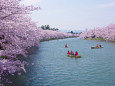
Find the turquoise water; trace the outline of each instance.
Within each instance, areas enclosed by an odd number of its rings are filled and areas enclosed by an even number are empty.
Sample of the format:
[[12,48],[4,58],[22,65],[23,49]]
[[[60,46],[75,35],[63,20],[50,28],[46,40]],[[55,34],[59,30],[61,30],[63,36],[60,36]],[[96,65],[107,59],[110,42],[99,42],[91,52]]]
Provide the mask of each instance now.
[[[55,40],[51,41],[41,42],[40,46],[37,48],[32,48],[28,57],[29,57],[27,61],[30,63],[27,67],[27,73],[15,78],[14,82],[14,86],[115,86],[115,43],[106,42],[94,41],[88,40],[84,40],[77,38],[70,38],[68,39]],[[66,53],[67,53],[68,50],[73,51],[75,52],[76,50],[80,53],[78,54],[83,54],[82,58],[73,58],[67,57]],[[97,44],[101,44],[104,48],[98,49],[92,49],[89,47],[94,46]],[[68,44],[68,48],[63,47],[65,46],[63,45]]]

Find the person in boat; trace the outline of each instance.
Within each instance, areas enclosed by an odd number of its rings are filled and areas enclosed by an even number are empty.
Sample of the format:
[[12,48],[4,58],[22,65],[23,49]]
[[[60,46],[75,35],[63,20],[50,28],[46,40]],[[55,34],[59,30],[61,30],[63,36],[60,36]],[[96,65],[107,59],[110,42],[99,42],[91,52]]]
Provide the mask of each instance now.
[[98,44],[95,46],[98,47]]
[[75,56],[79,55],[78,54],[77,50],[75,53]]
[[70,52],[68,50],[67,54],[70,55]]
[[100,44],[99,47],[102,47]]
[[64,46],[67,47],[67,44]]
[[71,51],[71,55],[74,55],[73,51]]

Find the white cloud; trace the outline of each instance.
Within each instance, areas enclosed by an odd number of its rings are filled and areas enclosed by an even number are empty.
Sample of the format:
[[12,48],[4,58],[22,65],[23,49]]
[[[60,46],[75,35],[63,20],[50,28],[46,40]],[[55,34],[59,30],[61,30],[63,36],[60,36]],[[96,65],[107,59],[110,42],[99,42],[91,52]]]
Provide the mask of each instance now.
[[113,3],[102,4],[97,6],[97,8],[106,8],[115,7],[115,2],[111,2]]
[[25,5],[34,5],[42,1],[40,0],[22,0],[22,2],[21,3]]

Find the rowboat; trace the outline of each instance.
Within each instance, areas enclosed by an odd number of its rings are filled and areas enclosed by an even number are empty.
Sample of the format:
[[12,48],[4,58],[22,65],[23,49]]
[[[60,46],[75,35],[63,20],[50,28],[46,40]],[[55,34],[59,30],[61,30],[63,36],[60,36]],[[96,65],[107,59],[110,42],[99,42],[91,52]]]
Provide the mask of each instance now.
[[81,58],[83,56],[81,55],[76,55],[78,56],[74,55],[67,55],[70,57]]
[[91,47],[91,49],[97,49],[102,48],[104,47]]

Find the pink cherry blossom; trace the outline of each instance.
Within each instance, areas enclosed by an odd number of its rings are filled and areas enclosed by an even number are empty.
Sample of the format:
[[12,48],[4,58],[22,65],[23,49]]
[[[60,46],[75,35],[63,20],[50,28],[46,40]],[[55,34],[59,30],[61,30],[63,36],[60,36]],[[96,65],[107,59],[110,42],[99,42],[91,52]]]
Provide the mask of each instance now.
[[105,27],[92,29],[93,30],[88,30],[81,34],[80,37],[85,38],[102,38],[106,40],[115,40],[115,24],[111,24]]

